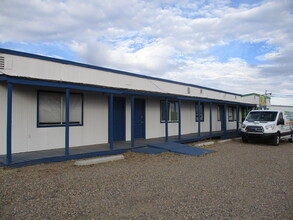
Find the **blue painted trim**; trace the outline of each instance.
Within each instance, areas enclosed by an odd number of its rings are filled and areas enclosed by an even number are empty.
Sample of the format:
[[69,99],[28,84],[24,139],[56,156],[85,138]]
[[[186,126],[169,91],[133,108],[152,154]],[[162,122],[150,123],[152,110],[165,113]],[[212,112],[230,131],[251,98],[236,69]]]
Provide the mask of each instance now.
[[198,111],[198,117],[197,118],[198,122],[197,120],[198,124],[198,137],[202,136],[200,135],[201,131],[200,128],[201,130],[201,122],[200,118],[201,112],[201,104],[199,100],[197,107]]
[[0,75],[0,81],[7,81],[7,76],[3,75]]
[[11,165],[0,163],[0,165],[5,166],[13,167],[18,168],[16,167],[21,167],[38,164],[45,163],[60,162],[64,162],[64,161],[81,159],[88,158],[96,157],[100,156],[104,156],[120,154],[128,152],[131,149],[118,149],[120,150],[106,151],[97,152],[85,153],[81,154],[69,155],[68,157],[64,156],[51,157],[33,160],[23,162],[13,163],[9,164]]
[[236,105],[236,128],[238,132],[239,129],[239,105]]
[[65,155],[68,156],[69,156],[69,128],[70,112],[70,89],[67,88],[66,91],[66,106],[65,119],[66,117],[65,124]]
[[211,102],[210,105],[210,136],[212,136],[212,117],[213,119],[212,115],[213,111],[212,112],[213,108],[213,104]]
[[109,131],[108,129],[108,134],[110,149],[111,151],[115,150],[113,148],[114,133],[113,122],[114,113],[113,108],[113,94],[111,94],[109,95],[108,104],[108,113],[109,117],[108,121],[108,125]]
[[[47,157],[39,159],[22,162],[16,163],[11,163],[10,167],[19,167],[26,166],[43,163],[60,162],[66,161],[69,160],[74,160],[78,159],[95,157],[100,156],[112,155],[124,153],[133,150],[133,148],[129,148],[125,149],[119,149],[111,151],[104,151],[85,153],[69,155],[68,157],[65,156]],[[214,134],[211,136],[209,135],[198,137],[174,141],[174,142],[179,143],[186,143],[216,137],[220,137],[221,139],[230,138],[231,138],[231,136],[235,137],[239,136],[239,135],[236,130],[234,131],[230,131],[229,130],[228,135],[224,136],[223,134],[218,133]],[[7,166],[9,165],[4,162],[0,162],[0,166]],[[137,149],[146,146],[142,145],[144,146],[135,147],[134,149]]]
[[9,82],[8,81],[7,88],[7,128],[6,135],[7,133],[6,144],[7,144],[6,149],[6,161],[7,165],[10,165],[12,161],[12,100],[13,84]]
[[181,101],[179,98],[178,103],[178,137],[180,141],[181,138]]
[[135,115],[134,110],[135,112],[134,104],[135,100],[133,95],[131,95],[131,147],[133,148],[135,146],[134,135],[134,130],[135,132],[134,127],[134,113]]
[[203,89],[234,95],[241,96],[241,94],[234,93],[216,89],[214,89],[206,87],[180,82],[164,79],[148,76],[132,73],[124,71],[117,70],[86,64],[60,59],[49,57],[33,54],[17,51],[0,48],[0,53],[10,54],[11,55],[27,57],[42,60],[54,62],[64,64],[77,66],[87,68],[104,71],[115,73],[119,74],[132,76],[142,78],[160,81],[177,84],[187,86]]
[[165,142],[168,142],[168,123],[169,113],[168,102],[168,98],[166,98],[165,101],[165,118],[166,116],[165,125]]
[[[67,126],[64,124],[60,124],[44,125],[40,125],[39,122],[39,94],[43,92],[48,93],[53,93],[66,94],[66,92],[57,91],[43,90],[38,90],[37,93],[37,118],[36,123],[37,121],[36,127],[39,128],[57,127],[63,127]],[[79,124],[70,124],[69,122],[69,126],[72,127],[79,126],[83,126],[84,124],[84,94],[82,93],[70,93],[72,94],[81,95],[82,101],[82,108],[81,123]]]
[[228,105],[224,104],[224,107],[223,112],[224,110],[223,116],[223,120],[222,120],[224,123],[224,134],[226,134],[227,128],[227,116],[226,118],[227,112],[227,106]]
[[[72,83],[66,83],[47,81],[32,79],[29,80],[27,79],[12,77],[6,77],[6,80],[9,80],[11,83],[16,84],[28,85],[41,86],[49,87],[62,88],[68,88],[72,89],[88,91],[105,93],[122,94],[126,94],[142,96],[164,97],[177,100],[178,99],[195,101],[208,102],[220,103],[235,104],[239,104],[241,103],[234,102],[224,101],[212,99],[204,99],[194,98],[182,96],[178,96],[163,94],[156,93],[138,92],[129,90],[113,89],[109,89],[97,86],[85,85],[76,84]],[[257,106],[254,104],[244,104],[242,105],[253,106]]]

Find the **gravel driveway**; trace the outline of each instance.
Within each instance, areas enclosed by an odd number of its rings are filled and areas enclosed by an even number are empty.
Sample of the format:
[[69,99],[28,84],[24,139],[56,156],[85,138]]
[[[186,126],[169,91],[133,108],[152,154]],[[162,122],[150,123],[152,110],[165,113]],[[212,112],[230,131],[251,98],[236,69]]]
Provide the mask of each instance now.
[[147,155],[127,152],[125,160],[88,166],[78,167],[73,165],[73,161],[58,163],[38,165],[14,169],[6,169],[0,168],[0,219],[7,219],[293,219],[293,143],[283,142],[278,147],[255,143],[243,144],[239,139],[210,147],[218,152],[203,156],[197,157],[167,153],[159,155]]

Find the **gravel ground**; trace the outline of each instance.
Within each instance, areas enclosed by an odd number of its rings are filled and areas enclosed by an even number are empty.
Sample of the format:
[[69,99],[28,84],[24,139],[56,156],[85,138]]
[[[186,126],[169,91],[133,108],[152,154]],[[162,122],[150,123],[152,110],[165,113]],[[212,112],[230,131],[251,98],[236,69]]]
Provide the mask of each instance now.
[[278,147],[255,143],[243,144],[239,139],[229,142],[212,146],[217,152],[208,155],[197,157],[167,153],[159,155],[148,155],[132,153],[125,154],[125,160],[87,166],[78,167],[73,165],[73,161],[58,163],[38,165],[14,169],[0,168],[0,219],[7,219],[293,219],[293,143],[283,142]]

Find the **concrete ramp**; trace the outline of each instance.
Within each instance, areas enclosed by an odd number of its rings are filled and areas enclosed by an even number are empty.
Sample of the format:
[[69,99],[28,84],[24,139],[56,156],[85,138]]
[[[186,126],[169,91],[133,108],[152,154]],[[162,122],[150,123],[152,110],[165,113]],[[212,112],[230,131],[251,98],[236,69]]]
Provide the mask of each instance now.
[[[186,145],[178,143],[172,142],[158,142],[160,143],[156,143],[148,144],[148,147],[157,149],[165,151],[181,154],[196,156],[197,156],[209,153],[215,152],[214,150],[210,150],[196,147]],[[151,149],[150,150],[151,152]]]

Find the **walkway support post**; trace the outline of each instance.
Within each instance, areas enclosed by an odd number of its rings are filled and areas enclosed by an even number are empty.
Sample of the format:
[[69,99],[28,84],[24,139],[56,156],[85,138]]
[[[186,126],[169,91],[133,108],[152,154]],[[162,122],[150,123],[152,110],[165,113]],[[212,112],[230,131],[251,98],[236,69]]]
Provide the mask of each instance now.
[[109,115],[108,120],[108,138],[109,145],[111,152],[113,149],[113,120],[114,115],[113,112],[113,94],[110,94],[108,98],[108,117]]
[[201,136],[200,132],[201,134],[201,129],[200,131],[201,125],[201,116],[200,118],[201,113],[201,109],[200,106],[201,108],[200,104],[201,104],[199,100],[198,102],[198,107],[197,105],[198,110],[197,108],[198,115],[198,119],[197,117],[198,121],[198,136],[199,138]]
[[237,132],[238,134],[239,128],[239,106],[237,103],[236,108],[236,124],[237,122],[236,126]]
[[67,88],[66,91],[66,96],[65,98],[66,104],[65,121],[65,156],[69,157],[69,129],[70,113],[70,89]]
[[134,113],[135,115],[134,110],[135,112],[134,105],[134,100],[135,102],[134,97],[134,95],[131,95],[131,148],[133,148],[135,144],[134,139],[134,130],[135,132],[134,125]]
[[165,142],[168,142],[168,121],[169,115],[168,102],[168,98],[165,98]]
[[212,137],[212,114],[213,104],[214,103],[210,102],[210,137]]
[[223,112],[224,110],[223,115],[224,129],[224,134],[226,134],[227,128],[227,120],[226,116],[227,112],[227,104],[224,104],[224,108]]
[[11,135],[12,137],[12,100],[13,84],[9,82],[8,81],[7,88],[7,129],[6,127],[7,131],[6,144],[7,144],[6,149],[6,162],[8,166],[10,166],[12,161],[12,149],[11,151],[12,143],[11,145],[12,140]]
[[181,101],[179,98],[178,103],[178,138],[180,141],[181,137]]

